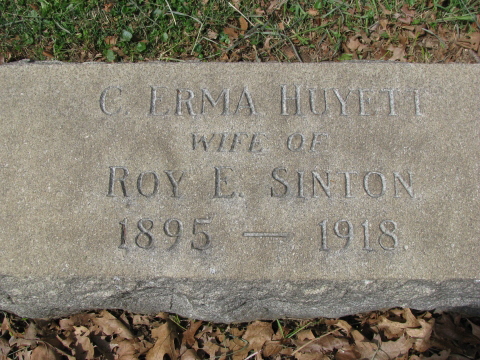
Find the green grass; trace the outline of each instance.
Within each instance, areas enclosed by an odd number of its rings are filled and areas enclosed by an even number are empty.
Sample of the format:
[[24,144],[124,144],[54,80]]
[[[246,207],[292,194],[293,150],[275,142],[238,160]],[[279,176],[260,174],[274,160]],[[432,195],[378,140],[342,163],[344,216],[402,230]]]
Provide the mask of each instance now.
[[[192,1],[172,0],[35,0],[2,0],[0,4],[0,53],[11,61],[26,58],[41,60],[81,61],[88,60],[122,61],[202,59],[219,60],[223,54],[236,51],[263,60],[273,56],[278,60],[289,60],[282,47],[291,47],[295,52],[298,47],[317,48],[320,42],[328,42],[332,50],[330,55],[339,59],[342,55],[342,44],[353,34],[364,32],[368,35],[380,18],[387,18],[392,24],[396,21],[393,14],[401,12],[401,8],[406,2],[416,11],[412,24],[421,24],[433,31],[441,24],[455,24],[461,32],[473,32],[478,25],[476,16],[479,12],[480,0],[434,0],[429,7],[426,1],[409,0],[405,2],[390,0],[384,1],[356,0],[276,1],[282,4],[276,9],[269,9],[270,1],[264,1],[266,5],[261,7],[257,1],[242,1],[235,7],[233,1],[196,0]],[[244,16],[248,23],[248,29],[241,32],[239,18]],[[228,36],[224,28],[231,28],[239,37]]]

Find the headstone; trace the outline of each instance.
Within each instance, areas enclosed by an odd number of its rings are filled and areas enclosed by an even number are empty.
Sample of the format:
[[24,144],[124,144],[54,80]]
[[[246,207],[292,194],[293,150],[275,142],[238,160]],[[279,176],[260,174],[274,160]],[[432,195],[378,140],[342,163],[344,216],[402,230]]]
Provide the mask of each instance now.
[[295,64],[146,63],[142,64],[21,64],[0,66],[0,185],[1,198],[0,235],[0,308],[27,317],[51,317],[93,308],[119,308],[146,313],[166,311],[189,317],[224,322],[291,317],[332,317],[393,306],[474,310],[480,306],[479,125],[480,65],[435,65],[351,62],[345,63]]

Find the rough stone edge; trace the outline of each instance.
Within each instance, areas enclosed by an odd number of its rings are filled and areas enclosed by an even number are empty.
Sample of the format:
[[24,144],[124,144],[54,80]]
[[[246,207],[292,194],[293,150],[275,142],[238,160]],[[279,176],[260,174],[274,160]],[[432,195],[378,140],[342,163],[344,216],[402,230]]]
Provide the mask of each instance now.
[[22,317],[39,318],[58,317],[93,309],[123,309],[138,313],[154,314],[162,311],[175,313],[185,317],[222,323],[241,322],[261,319],[292,318],[337,317],[393,307],[406,307],[422,310],[443,310],[458,311],[472,315],[480,315],[480,281],[465,279],[438,281],[416,280],[322,280],[293,282],[267,281],[201,280],[166,278],[153,278],[149,280],[139,280],[131,278],[104,278],[54,277],[46,278],[2,276],[0,280],[0,309],[17,314]]

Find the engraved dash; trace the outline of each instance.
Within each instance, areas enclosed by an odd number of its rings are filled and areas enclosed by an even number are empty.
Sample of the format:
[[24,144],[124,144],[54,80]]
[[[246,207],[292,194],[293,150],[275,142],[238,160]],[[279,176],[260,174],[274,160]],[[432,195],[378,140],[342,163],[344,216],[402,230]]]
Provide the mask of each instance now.
[[285,238],[289,237],[290,233],[270,232],[244,232],[243,235],[245,237],[278,237]]

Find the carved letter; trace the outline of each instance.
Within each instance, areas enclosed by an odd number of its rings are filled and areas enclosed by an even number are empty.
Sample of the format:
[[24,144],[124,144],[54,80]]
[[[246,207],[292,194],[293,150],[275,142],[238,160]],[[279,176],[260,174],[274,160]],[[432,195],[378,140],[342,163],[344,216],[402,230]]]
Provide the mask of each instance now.
[[234,170],[230,167],[226,166],[220,166],[218,167],[214,167],[215,169],[215,193],[214,198],[232,198],[235,196],[235,192],[230,193],[232,194],[226,195],[222,194],[221,187],[221,183],[227,184],[227,177],[222,177],[222,170],[226,169],[232,171]]
[[320,184],[327,197],[331,198],[330,187],[330,183],[329,172],[326,172],[326,182],[324,182],[324,181],[318,173],[314,171],[312,171],[313,189],[313,197],[318,197],[318,196],[315,191],[316,187],[315,186],[316,183],[315,179]]
[[[155,172],[151,171],[153,172],[142,172],[138,177],[137,182],[137,186],[138,192],[142,195],[146,197],[151,197],[157,193],[158,191],[159,180],[158,176]],[[153,176],[154,183],[152,192],[149,194],[145,194],[143,191],[143,177],[148,174],[152,174]]]
[[287,85],[281,85],[281,115],[289,115],[287,111],[287,100],[295,100],[295,104],[296,108],[294,115],[303,115],[301,111],[300,90],[300,86],[298,85],[294,85],[295,87],[295,96],[293,97],[287,97]]
[[366,112],[365,106],[366,104],[370,104],[371,100],[369,97],[365,97],[364,91],[365,92],[370,92],[373,90],[363,89],[359,89],[359,95],[360,115],[363,116],[370,116],[375,114],[375,112],[372,114]]
[[276,197],[280,198],[285,197],[290,193],[290,187],[285,179],[281,178],[278,174],[279,171],[282,170],[286,172],[287,172],[286,168],[282,168],[278,167],[272,171],[272,178],[282,184],[285,188],[284,192],[283,194],[279,194],[275,193],[273,187],[271,187],[271,197]]
[[340,94],[338,89],[333,89],[333,90],[337,97],[341,105],[341,111],[340,115],[345,116],[347,116],[346,109],[347,101],[349,96],[351,92],[351,90],[349,90],[344,100]]
[[[193,109],[191,101],[194,97],[194,94],[192,90],[186,89],[177,89],[177,94],[176,111],[175,115],[182,115],[182,103],[185,103],[186,106],[190,115],[196,115],[193,110]],[[188,98],[184,99],[182,97],[182,92],[186,92],[188,94]]]
[[213,108],[214,107],[219,103],[219,102],[222,96],[223,96],[223,108],[222,115],[229,115],[230,97],[230,89],[226,88],[228,89],[223,89],[219,96],[218,96],[217,100],[214,100],[210,93],[207,89],[202,89],[202,101],[201,114],[205,114],[205,98],[209,101]]
[[151,87],[151,94],[150,111],[150,115],[155,116],[162,115],[166,115],[168,112],[168,110],[161,114],[157,113],[157,109],[156,104],[157,106],[157,101],[160,102],[162,100],[161,96],[157,96],[157,90],[160,89],[166,89],[166,87],[152,86]]
[[119,87],[115,86],[110,86],[105,89],[101,94],[100,99],[100,107],[103,113],[107,115],[113,115],[117,114],[121,111],[121,107],[115,110],[109,111],[106,108],[106,99],[107,95],[111,89],[117,89],[120,96],[123,90]]
[[266,134],[264,133],[254,133],[252,137],[251,144],[250,142],[249,152],[258,153],[262,152],[264,148],[260,147],[259,149],[255,149],[255,146],[260,145],[260,140],[257,138],[262,135],[266,137]]
[[[250,110],[250,115],[258,115],[258,114],[255,109],[253,100],[251,95],[247,88],[248,87],[244,87],[243,91],[239,99],[238,104],[236,110],[234,114],[237,114],[240,109],[247,108]],[[241,105],[241,103],[244,96],[247,102],[247,105]]]
[[209,145],[213,139],[215,135],[216,134],[212,134],[211,138],[208,141],[204,135],[201,136],[199,140],[197,140],[197,134],[193,133],[192,132],[193,144],[193,150],[195,150],[197,146],[197,144],[202,143],[203,145],[204,150],[207,151],[209,147]]
[[388,92],[389,100],[389,110],[390,108],[389,116],[394,116],[398,115],[395,110],[395,106],[394,93],[395,89],[383,89],[380,91],[384,92]]
[[302,171],[298,171],[297,169],[298,179],[298,193],[297,197],[300,198],[305,198],[304,193],[304,172]]
[[412,173],[407,171],[407,172],[409,176],[409,184],[407,184],[405,180],[403,178],[398,172],[394,172],[394,189],[395,193],[394,197],[399,199],[400,195],[398,193],[397,184],[397,180],[401,183],[411,198],[414,198],[413,187]]
[[318,89],[314,88],[310,88],[312,89],[309,89],[309,95],[310,109],[313,114],[318,115],[324,115],[327,113],[328,109],[327,94],[327,90],[329,89],[323,89],[324,97],[324,110],[322,113],[318,113],[315,107],[315,96],[314,92]]
[[[380,197],[384,195],[386,191],[386,180],[384,175],[378,172],[367,172],[364,178],[364,186],[366,193],[370,196],[374,198],[376,198]],[[380,179],[381,185],[381,189],[380,193],[376,194],[375,194],[370,191],[369,184],[369,180],[371,175],[378,175]]]
[[[114,193],[114,185],[116,181],[120,182],[120,183],[124,197],[128,197],[126,189],[126,185],[125,183],[126,179],[129,174],[129,170],[125,167],[117,166],[111,166],[110,169],[109,185],[108,192],[107,196],[113,197],[117,196]],[[116,178],[116,173],[117,169],[122,170],[123,174],[121,178]]]
[[179,184],[183,177],[184,173],[183,171],[180,171],[181,173],[178,179],[179,180],[174,179],[173,171],[166,170],[168,171],[164,171],[165,173],[168,177],[172,186],[172,190],[173,194],[172,197],[178,198],[180,197],[178,189]]
[[[289,136],[287,140],[287,148],[291,151],[298,152],[303,150],[305,139],[303,134],[299,133],[294,133]],[[300,143],[296,148],[292,147],[292,142],[295,137],[299,137],[298,136],[300,137]]]
[[312,144],[311,142],[310,152],[314,152],[316,151],[315,148],[316,144],[318,144],[322,143],[322,139],[319,139],[319,137],[323,137],[328,138],[328,134],[326,133],[313,133]]
[[344,174],[345,176],[345,197],[347,198],[351,198],[355,197],[351,194],[351,180],[350,175],[357,175],[357,172],[338,172],[338,174]]
[[237,144],[241,144],[241,136],[245,136],[248,137],[248,134],[244,132],[238,132],[240,133],[235,133],[234,136],[230,150],[230,152],[235,152],[235,149]]
[[[222,133],[221,134],[221,139],[218,148],[217,152],[221,152],[225,151],[224,147],[226,140],[228,136],[228,133],[226,132]],[[218,133],[217,135],[219,135]]]

